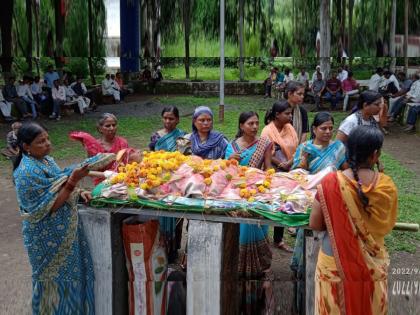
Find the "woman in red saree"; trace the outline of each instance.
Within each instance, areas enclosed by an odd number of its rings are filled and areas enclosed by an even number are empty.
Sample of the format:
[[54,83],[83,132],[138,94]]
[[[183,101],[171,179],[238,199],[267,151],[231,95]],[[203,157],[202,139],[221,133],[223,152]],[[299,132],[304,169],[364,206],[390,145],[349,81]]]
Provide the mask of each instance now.
[[[80,141],[83,145],[87,153],[88,157],[94,156],[99,153],[117,153],[121,150],[129,148],[127,140],[124,138],[116,135],[118,122],[116,116],[110,113],[104,113],[98,121],[97,128],[101,136],[99,139],[97,139],[88,133],[81,131],[75,131],[71,132],[69,136],[73,140]],[[96,185],[104,178],[97,178],[93,181]],[[113,164],[111,164],[102,171],[104,171],[113,168]]]
[[380,314],[387,314],[388,305],[387,280],[389,257],[384,244],[384,238],[392,229],[395,224],[397,215],[397,190],[391,178],[385,174],[376,172],[372,169],[378,161],[383,141],[383,136],[379,129],[368,126],[359,126],[350,133],[348,141],[348,154],[350,169],[329,174],[318,187],[318,191],[310,218],[310,227],[315,230],[327,230],[322,240],[322,246],[319,253],[315,276],[315,314],[375,315]]

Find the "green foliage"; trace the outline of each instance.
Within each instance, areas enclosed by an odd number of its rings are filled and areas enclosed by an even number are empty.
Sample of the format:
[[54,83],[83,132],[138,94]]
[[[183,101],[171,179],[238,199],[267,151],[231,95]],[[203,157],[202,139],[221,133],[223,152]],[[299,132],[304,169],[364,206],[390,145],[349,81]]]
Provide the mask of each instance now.
[[66,64],[63,70],[70,71],[73,75],[78,76],[87,77],[88,73],[89,73],[88,68],[88,62],[87,58],[75,57],[71,57],[73,58],[68,58],[68,62]]
[[[87,7],[88,1],[84,0],[65,1],[67,10],[64,28],[65,32],[63,42],[64,55],[72,57],[86,57],[89,55],[88,42],[88,12]],[[39,9],[39,24],[40,56],[53,56],[55,51],[55,18],[54,1],[46,0],[41,2]],[[13,56],[26,56],[26,52],[28,37],[28,24],[26,18],[26,4],[25,0],[16,0],[14,6],[14,12],[13,35],[15,51]],[[104,0],[91,0],[93,8],[93,34],[92,38],[93,44],[93,49],[92,56],[101,57],[105,57],[105,46],[104,37],[106,26],[106,12]],[[33,36],[32,54],[35,55],[36,49],[36,36],[35,9],[33,8],[32,28]]]
[[105,58],[101,57],[93,57],[92,60],[93,67],[93,71],[95,75],[104,75],[106,71],[106,62]]

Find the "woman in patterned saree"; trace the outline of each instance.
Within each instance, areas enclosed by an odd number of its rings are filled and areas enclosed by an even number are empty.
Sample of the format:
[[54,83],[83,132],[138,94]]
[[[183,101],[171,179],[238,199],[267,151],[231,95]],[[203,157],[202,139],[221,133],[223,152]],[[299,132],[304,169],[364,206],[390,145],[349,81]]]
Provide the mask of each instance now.
[[[32,122],[23,124],[18,133],[18,143],[20,150],[20,154],[14,165],[14,178],[20,210],[23,220],[23,233],[24,243],[27,250],[32,268],[32,285],[33,289],[32,304],[32,314],[94,314],[94,279],[93,266],[87,242],[84,236],[81,223],[78,221],[77,206],[79,191],[76,187],[77,183],[88,174],[87,164],[80,168],[62,170],[48,154],[52,148],[46,130],[37,123]],[[80,195],[87,202],[91,197],[89,192],[83,191]]]
[[179,112],[177,107],[173,106],[169,107],[165,107],[162,111],[161,115],[163,123],[164,128],[154,133],[151,137],[151,141],[148,148],[152,151],[156,151],[163,150],[171,152],[176,151],[176,139],[185,135],[185,132],[177,128],[179,121]]
[[[154,151],[163,150],[171,152],[176,151],[176,139],[185,135],[185,132],[177,128],[179,121],[179,112],[176,106],[172,106],[170,107],[165,107],[162,111],[161,115],[164,128],[154,133],[151,137],[151,141],[149,145],[150,150]],[[160,231],[164,237],[168,254],[168,260],[170,263],[176,260],[178,250],[180,247],[182,235],[182,219],[171,218],[167,217],[159,217],[160,227]]]
[[[315,117],[311,129],[311,139],[302,144],[300,144],[295,154],[292,169],[301,168],[308,170],[310,174],[315,174],[331,165],[335,170],[348,168],[346,161],[346,149],[342,142],[337,140],[332,141],[334,123],[334,119],[330,113],[326,112],[318,112]],[[303,257],[304,229],[297,229],[297,235],[292,259],[291,268],[294,272],[297,280],[296,285],[296,305],[299,313],[303,306],[304,294],[304,264]]]
[[[243,292],[241,302],[241,309],[244,314],[257,314],[263,310],[258,302],[263,292],[262,282],[270,269],[272,257],[267,238],[268,230],[268,226],[263,226],[244,224],[240,224],[240,238],[239,271]],[[228,144],[225,157],[228,159],[234,159],[238,161],[240,165],[248,166],[261,169],[266,169],[271,168],[271,152],[272,142],[267,138],[258,138],[259,120],[258,114],[252,111],[241,113],[239,120],[239,129],[237,134],[235,140]],[[269,298],[271,287],[266,290],[266,299],[272,303],[265,303],[265,309],[268,310],[272,305],[273,300]]]
[[324,178],[319,186],[310,217],[310,227],[317,231],[328,230],[322,240],[322,246],[319,253],[315,276],[315,314],[365,314],[369,315],[386,314],[388,309],[387,280],[389,257],[384,244],[384,238],[392,229],[395,224],[397,215],[397,190],[391,178],[384,174],[374,171],[374,166],[378,161],[383,141],[383,135],[379,129],[371,126],[358,126],[349,135],[347,144],[350,169],[329,174]]
[[[117,136],[118,122],[117,117],[110,113],[104,113],[98,121],[97,128],[101,136],[98,140],[88,133],[81,131],[74,131],[69,134],[70,139],[80,141],[83,145],[89,158],[99,153],[117,153],[121,150],[129,148],[127,140],[123,137]],[[97,184],[103,180],[103,178],[95,178],[93,183]],[[102,171],[110,169],[114,167],[114,164],[110,164],[103,169]]]

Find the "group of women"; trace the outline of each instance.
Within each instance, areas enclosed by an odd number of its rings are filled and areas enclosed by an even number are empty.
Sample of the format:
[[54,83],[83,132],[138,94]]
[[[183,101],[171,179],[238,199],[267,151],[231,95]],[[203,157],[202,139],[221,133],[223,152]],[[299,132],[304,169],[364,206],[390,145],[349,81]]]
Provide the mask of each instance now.
[[[223,134],[213,130],[213,113],[208,107],[200,106],[194,111],[192,119],[192,132],[188,134],[178,129],[179,113],[177,107],[165,107],[162,112],[163,128],[151,135],[150,150],[182,151],[208,159],[237,159],[239,164],[267,170],[274,167],[277,171],[288,171],[295,168],[303,168],[314,174],[329,166],[339,170],[326,177],[320,185],[310,220],[313,230],[325,230],[316,273],[316,309],[319,314],[329,313],[335,309],[352,314],[357,308],[370,306],[373,314],[383,313],[386,308],[386,270],[388,259],[383,238],[394,226],[396,215],[396,189],[391,179],[384,174],[373,171],[373,165],[378,164],[383,138],[372,117],[379,111],[382,95],[372,91],[362,93],[358,111],[345,119],[338,130],[337,140],[333,140],[334,119],[328,112],[317,113],[310,130],[307,112],[300,105],[303,101],[305,86],[291,81],[286,92],[287,100],[275,102],[264,118],[265,125],[259,137],[259,115],[255,112],[245,112],[240,115],[237,136],[230,143]],[[93,314],[93,271],[91,258],[73,202],[78,181],[89,174],[85,167],[62,171],[49,156],[51,146],[46,129],[33,122],[23,125],[18,134],[21,155],[15,164],[14,178],[24,225],[23,233],[33,269],[33,313],[78,314]],[[268,227],[240,224],[240,239],[239,273],[242,281],[241,310],[242,314],[273,313],[274,307],[272,290],[271,253],[268,242]],[[117,136],[117,118],[111,114],[104,114],[98,123],[99,140],[84,132],[72,132],[69,137],[82,143],[90,157],[102,152],[133,152],[124,138]],[[161,219],[161,231],[165,238],[169,256],[175,258],[180,245],[180,226],[174,218]],[[303,232],[299,230],[292,265],[298,276],[303,273],[302,252]],[[274,243],[279,249],[290,250],[283,240],[283,228],[275,228]],[[91,194],[82,191],[82,197],[88,201]],[[351,259],[356,248],[356,266]],[[363,298],[367,304],[360,304],[356,298]],[[306,141],[309,131],[312,139]],[[105,169],[115,167],[108,164]],[[364,272],[356,273],[361,267]],[[351,250],[347,242],[352,242]],[[329,292],[337,292],[333,297]]]

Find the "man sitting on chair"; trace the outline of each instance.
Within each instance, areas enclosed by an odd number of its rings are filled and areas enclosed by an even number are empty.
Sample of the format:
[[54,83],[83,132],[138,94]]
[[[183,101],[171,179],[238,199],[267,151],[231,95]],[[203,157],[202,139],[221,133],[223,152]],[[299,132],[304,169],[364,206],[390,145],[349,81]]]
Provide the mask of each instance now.
[[110,74],[106,74],[105,78],[102,82],[102,93],[104,96],[111,95],[115,99],[116,103],[120,103],[120,92],[119,90],[115,88],[115,84],[113,80],[111,79]]

